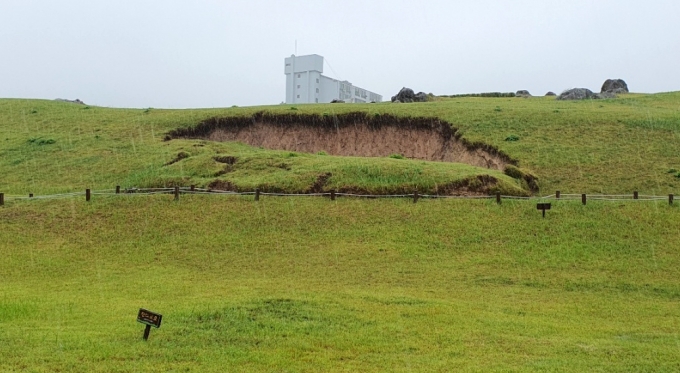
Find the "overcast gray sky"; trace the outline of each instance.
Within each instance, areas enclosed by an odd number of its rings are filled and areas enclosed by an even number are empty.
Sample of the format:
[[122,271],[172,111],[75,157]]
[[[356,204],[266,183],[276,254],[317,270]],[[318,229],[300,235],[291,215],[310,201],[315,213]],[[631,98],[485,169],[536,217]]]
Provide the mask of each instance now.
[[294,53],[297,39],[297,55],[318,54],[327,58],[325,74],[382,94],[387,101],[403,86],[437,94],[529,90],[534,96],[578,86],[598,90],[606,78],[624,78],[633,92],[680,91],[680,0],[474,0],[423,1],[407,0],[193,0],[147,0],[125,1],[66,0],[60,1],[1,0],[0,7],[0,97],[81,99],[89,104],[101,106],[175,108],[244,106],[279,103],[285,99],[284,58]]

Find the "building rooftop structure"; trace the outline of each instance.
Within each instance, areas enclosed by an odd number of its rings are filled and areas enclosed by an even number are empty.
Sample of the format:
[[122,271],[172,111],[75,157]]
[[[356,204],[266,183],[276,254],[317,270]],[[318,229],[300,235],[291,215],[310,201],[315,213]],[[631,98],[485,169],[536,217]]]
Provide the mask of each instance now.
[[311,54],[313,55],[299,56],[293,55],[285,59],[285,65],[284,72],[286,76],[286,98],[285,102],[288,104],[303,103],[328,103],[334,100],[340,100],[353,103],[382,102],[382,96],[378,94],[356,86],[347,81],[342,81],[328,77],[323,74],[324,59],[321,55]]

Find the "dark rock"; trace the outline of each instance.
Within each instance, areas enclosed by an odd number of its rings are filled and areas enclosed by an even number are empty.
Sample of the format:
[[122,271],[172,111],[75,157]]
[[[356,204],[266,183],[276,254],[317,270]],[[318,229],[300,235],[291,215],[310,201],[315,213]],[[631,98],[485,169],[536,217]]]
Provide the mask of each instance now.
[[601,93],[608,92],[616,94],[623,93],[629,93],[628,87],[625,81],[621,79],[607,79],[604,83],[601,89]]
[[546,93],[545,96],[556,96],[556,94],[554,92],[550,91]]
[[329,103],[345,103],[345,101],[343,100],[338,99],[334,99]]
[[415,94],[413,90],[409,88],[403,87],[397,94],[391,98],[392,103],[393,102],[397,101],[404,102],[413,102],[414,97],[415,99]]
[[416,102],[424,102],[428,101],[428,97],[424,92],[420,92],[415,94],[413,90],[409,88],[403,87],[397,94],[391,98],[392,103],[397,101],[405,103]]
[[559,100],[575,100],[594,99],[598,99],[601,97],[597,94],[596,94],[590,90],[585,88],[575,88],[564,91],[556,98]]
[[618,94],[622,94],[629,93],[629,91],[625,88],[614,88],[614,89],[606,91],[601,92],[601,94],[614,94],[614,95]]
[[63,102],[75,103],[76,104],[84,105],[86,104],[82,101],[78,99],[72,100],[58,98],[54,100],[56,101]]
[[419,102],[424,102],[428,101],[427,93],[426,95],[424,92],[420,92],[415,95],[414,101]]
[[528,98],[526,97],[531,97],[531,95],[528,90],[518,90],[515,94],[516,97],[523,97]]
[[613,91],[608,91],[597,94],[598,98],[607,99],[613,98],[617,98],[617,96],[615,92]]

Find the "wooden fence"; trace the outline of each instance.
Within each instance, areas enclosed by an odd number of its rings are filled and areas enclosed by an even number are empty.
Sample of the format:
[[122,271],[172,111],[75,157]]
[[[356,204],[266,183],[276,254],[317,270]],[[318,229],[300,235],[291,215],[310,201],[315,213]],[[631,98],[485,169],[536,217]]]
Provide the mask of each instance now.
[[86,201],[91,201],[94,195],[144,195],[169,194],[173,196],[175,200],[179,200],[181,194],[237,195],[252,195],[255,201],[259,201],[261,196],[300,197],[327,197],[334,201],[339,197],[370,198],[411,198],[415,204],[419,199],[424,198],[493,199],[500,205],[503,199],[538,200],[544,201],[549,200],[576,200],[580,199],[583,205],[587,204],[588,200],[595,201],[652,201],[667,200],[670,206],[674,204],[674,195],[670,194],[666,196],[642,195],[635,191],[630,194],[607,195],[601,194],[562,194],[559,190],[552,195],[540,197],[527,197],[507,196],[499,194],[484,196],[458,196],[421,194],[416,190],[412,193],[406,194],[380,195],[343,193],[333,190],[328,192],[299,194],[283,193],[273,193],[261,192],[259,188],[251,192],[237,192],[197,188],[193,185],[189,187],[157,188],[130,188],[122,189],[118,185],[114,189],[98,190],[87,189],[83,192],[77,192],[47,195],[35,195],[29,192],[28,196],[6,195],[0,192],[0,206],[5,205],[6,201],[13,200],[51,199],[80,197],[84,196]]

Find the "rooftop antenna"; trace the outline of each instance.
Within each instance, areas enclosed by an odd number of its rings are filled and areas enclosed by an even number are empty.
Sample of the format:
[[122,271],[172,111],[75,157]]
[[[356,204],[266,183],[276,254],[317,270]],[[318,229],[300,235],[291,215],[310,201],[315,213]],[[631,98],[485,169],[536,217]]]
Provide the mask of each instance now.
[[297,55],[297,40],[295,40],[295,55]]

